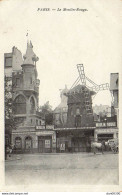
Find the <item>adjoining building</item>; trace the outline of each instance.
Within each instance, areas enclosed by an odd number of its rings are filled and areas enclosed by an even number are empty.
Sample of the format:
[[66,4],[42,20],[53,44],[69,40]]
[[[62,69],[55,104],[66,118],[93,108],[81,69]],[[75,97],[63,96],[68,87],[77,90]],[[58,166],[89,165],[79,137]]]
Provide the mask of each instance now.
[[95,141],[101,142],[104,141],[108,141],[109,139],[118,138],[118,134],[117,121],[116,116],[112,116],[114,117],[104,117],[103,120],[102,120],[98,122],[96,122],[96,128],[94,133],[94,137]]
[[117,116],[117,125],[118,127],[119,119],[119,73],[111,73],[110,78],[110,90],[113,96],[113,101],[111,106],[112,108],[112,116],[115,115]]
[[56,108],[55,108],[53,112],[55,128],[64,127],[66,127],[67,123],[67,113],[68,111],[67,98],[68,100],[67,96],[63,95],[68,92],[67,86],[65,84],[65,88],[63,90],[62,89],[60,94],[61,102]]
[[52,126],[50,127],[45,126],[45,121],[38,109],[39,107],[39,86],[40,82],[38,78],[37,77],[38,75],[36,67],[36,62],[37,62],[39,58],[37,57],[33,51],[33,47],[31,42],[27,42],[27,48],[26,53],[24,56],[24,61],[23,61],[21,52],[16,48],[15,47],[13,48],[12,53],[6,54],[5,55],[5,78],[10,78],[12,86],[12,91],[11,89],[12,97],[12,112],[16,125],[14,129],[12,129],[11,136],[11,144],[15,146],[14,147],[17,152],[52,152],[56,150],[56,140],[55,133]]
[[105,105],[99,104],[101,105],[97,105],[93,106],[93,113],[96,115],[101,116],[105,116],[106,114],[107,117],[111,117],[111,106]]
[[5,145],[9,145],[11,143],[12,125],[13,120],[12,107],[12,93],[13,95],[12,88],[12,75],[13,71],[16,71],[21,70],[21,64],[23,64],[23,61],[21,52],[15,47],[13,47],[11,53],[5,53],[4,56],[4,65],[5,81]]
[[111,117],[107,117],[107,116],[102,119],[98,122],[96,122],[96,127],[94,135],[95,140],[98,141],[105,141],[110,140],[108,139],[118,138],[119,125],[118,127],[119,121],[118,122],[119,116],[119,101],[118,97],[119,87],[118,82],[119,84],[119,74],[117,73],[111,73],[110,78],[110,90],[112,94],[113,98],[113,99],[111,107]]

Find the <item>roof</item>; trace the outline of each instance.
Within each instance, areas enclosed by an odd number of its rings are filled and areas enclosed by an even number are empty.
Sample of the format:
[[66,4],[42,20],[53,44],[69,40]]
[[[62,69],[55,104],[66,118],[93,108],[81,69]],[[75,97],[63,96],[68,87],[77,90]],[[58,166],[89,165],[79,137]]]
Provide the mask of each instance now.
[[[85,88],[89,91],[90,91],[91,96],[92,95],[95,95],[95,92],[90,90],[90,89],[83,85],[80,85],[80,84],[76,86],[71,89],[70,89],[68,93],[70,94],[71,93],[81,93]],[[68,95],[68,94],[67,93],[67,95]]]
[[67,102],[67,98],[64,94],[68,92],[67,86],[65,84],[65,88],[62,90],[60,94],[61,100],[60,104],[54,109],[54,113],[67,112],[68,107]]
[[119,73],[111,73],[110,76],[110,89],[111,91],[116,90],[118,90],[119,86]]
[[33,51],[33,46],[31,42],[30,40],[30,44],[28,41],[27,46],[26,54],[23,56],[24,60],[23,64],[33,64],[34,66],[34,62],[38,61],[39,59],[35,54]]
[[93,127],[76,127],[68,128],[70,127],[66,128],[55,128],[54,131],[69,131],[74,130],[72,131],[76,132],[76,130],[91,130],[96,128],[96,126],[91,126]]
[[53,112],[56,113],[67,113],[68,111],[68,106],[67,105],[64,107],[60,107],[60,104],[59,106],[55,108]]

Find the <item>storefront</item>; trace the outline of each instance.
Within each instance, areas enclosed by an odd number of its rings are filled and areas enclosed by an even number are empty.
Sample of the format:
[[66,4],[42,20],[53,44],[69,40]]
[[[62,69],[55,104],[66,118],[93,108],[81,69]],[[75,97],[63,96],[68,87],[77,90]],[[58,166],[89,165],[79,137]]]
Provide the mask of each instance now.
[[41,153],[51,153],[52,151],[52,136],[38,136],[38,152]]
[[36,127],[36,132],[37,140],[38,144],[37,142],[38,152],[41,153],[47,153],[56,152],[56,134],[54,130],[51,130],[51,127],[48,126],[46,129],[42,129],[42,131],[40,126],[38,127]]
[[56,133],[57,143],[56,148],[58,149],[55,151],[60,152],[90,152],[91,148],[91,142],[94,138],[94,128],[90,128],[90,127],[88,128],[68,128],[56,129]]
[[96,141],[100,142],[105,141],[105,142],[109,140],[109,139],[118,138],[118,129],[116,125],[116,122],[112,122],[106,123],[103,122],[102,124],[101,122],[96,124],[96,128],[94,133],[94,137],[95,141]]
[[47,153],[56,152],[56,134],[54,130],[53,131],[53,126],[46,126],[42,125],[42,126],[30,127],[22,127],[18,129],[13,131],[12,134],[12,143],[14,147],[14,152],[17,153]]

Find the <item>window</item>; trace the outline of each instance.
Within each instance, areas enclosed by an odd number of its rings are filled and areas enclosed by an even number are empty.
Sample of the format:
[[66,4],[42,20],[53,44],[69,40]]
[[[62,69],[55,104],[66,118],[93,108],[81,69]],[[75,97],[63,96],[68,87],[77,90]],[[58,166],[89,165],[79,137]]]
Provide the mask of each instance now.
[[22,145],[22,141],[20,137],[16,137],[15,140],[15,145],[16,149],[21,149]]
[[38,120],[36,118],[36,125],[38,125]]
[[12,67],[12,57],[6,57],[5,60],[5,67]]
[[25,114],[26,112],[26,101],[23,95],[18,95],[20,96],[17,96],[13,104],[13,108],[14,114]]
[[30,137],[26,137],[25,140],[25,149],[31,149],[32,147],[32,138]]
[[30,102],[31,108],[30,109],[30,113],[33,114],[35,109],[35,102],[33,97],[31,97]]
[[33,121],[32,120],[31,118],[31,125]]
[[16,78],[16,85],[17,87],[20,86],[20,79],[18,78]]
[[80,115],[76,115],[75,122],[75,126],[77,127],[81,127],[81,116]]

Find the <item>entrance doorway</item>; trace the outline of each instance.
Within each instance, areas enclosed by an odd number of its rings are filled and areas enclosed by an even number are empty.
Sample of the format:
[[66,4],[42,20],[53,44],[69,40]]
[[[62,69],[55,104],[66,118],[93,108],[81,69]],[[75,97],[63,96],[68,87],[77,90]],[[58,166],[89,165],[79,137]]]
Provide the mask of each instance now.
[[38,139],[38,149],[39,153],[48,153],[52,152],[52,136],[39,136]]
[[32,138],[29,136],[25,138],[25,152],[27,152],[27,153],[32,151]]
[[87,150],[86,141],[85,137],[76,137],[72,138],[72,151],[75,152],[86,152]]

